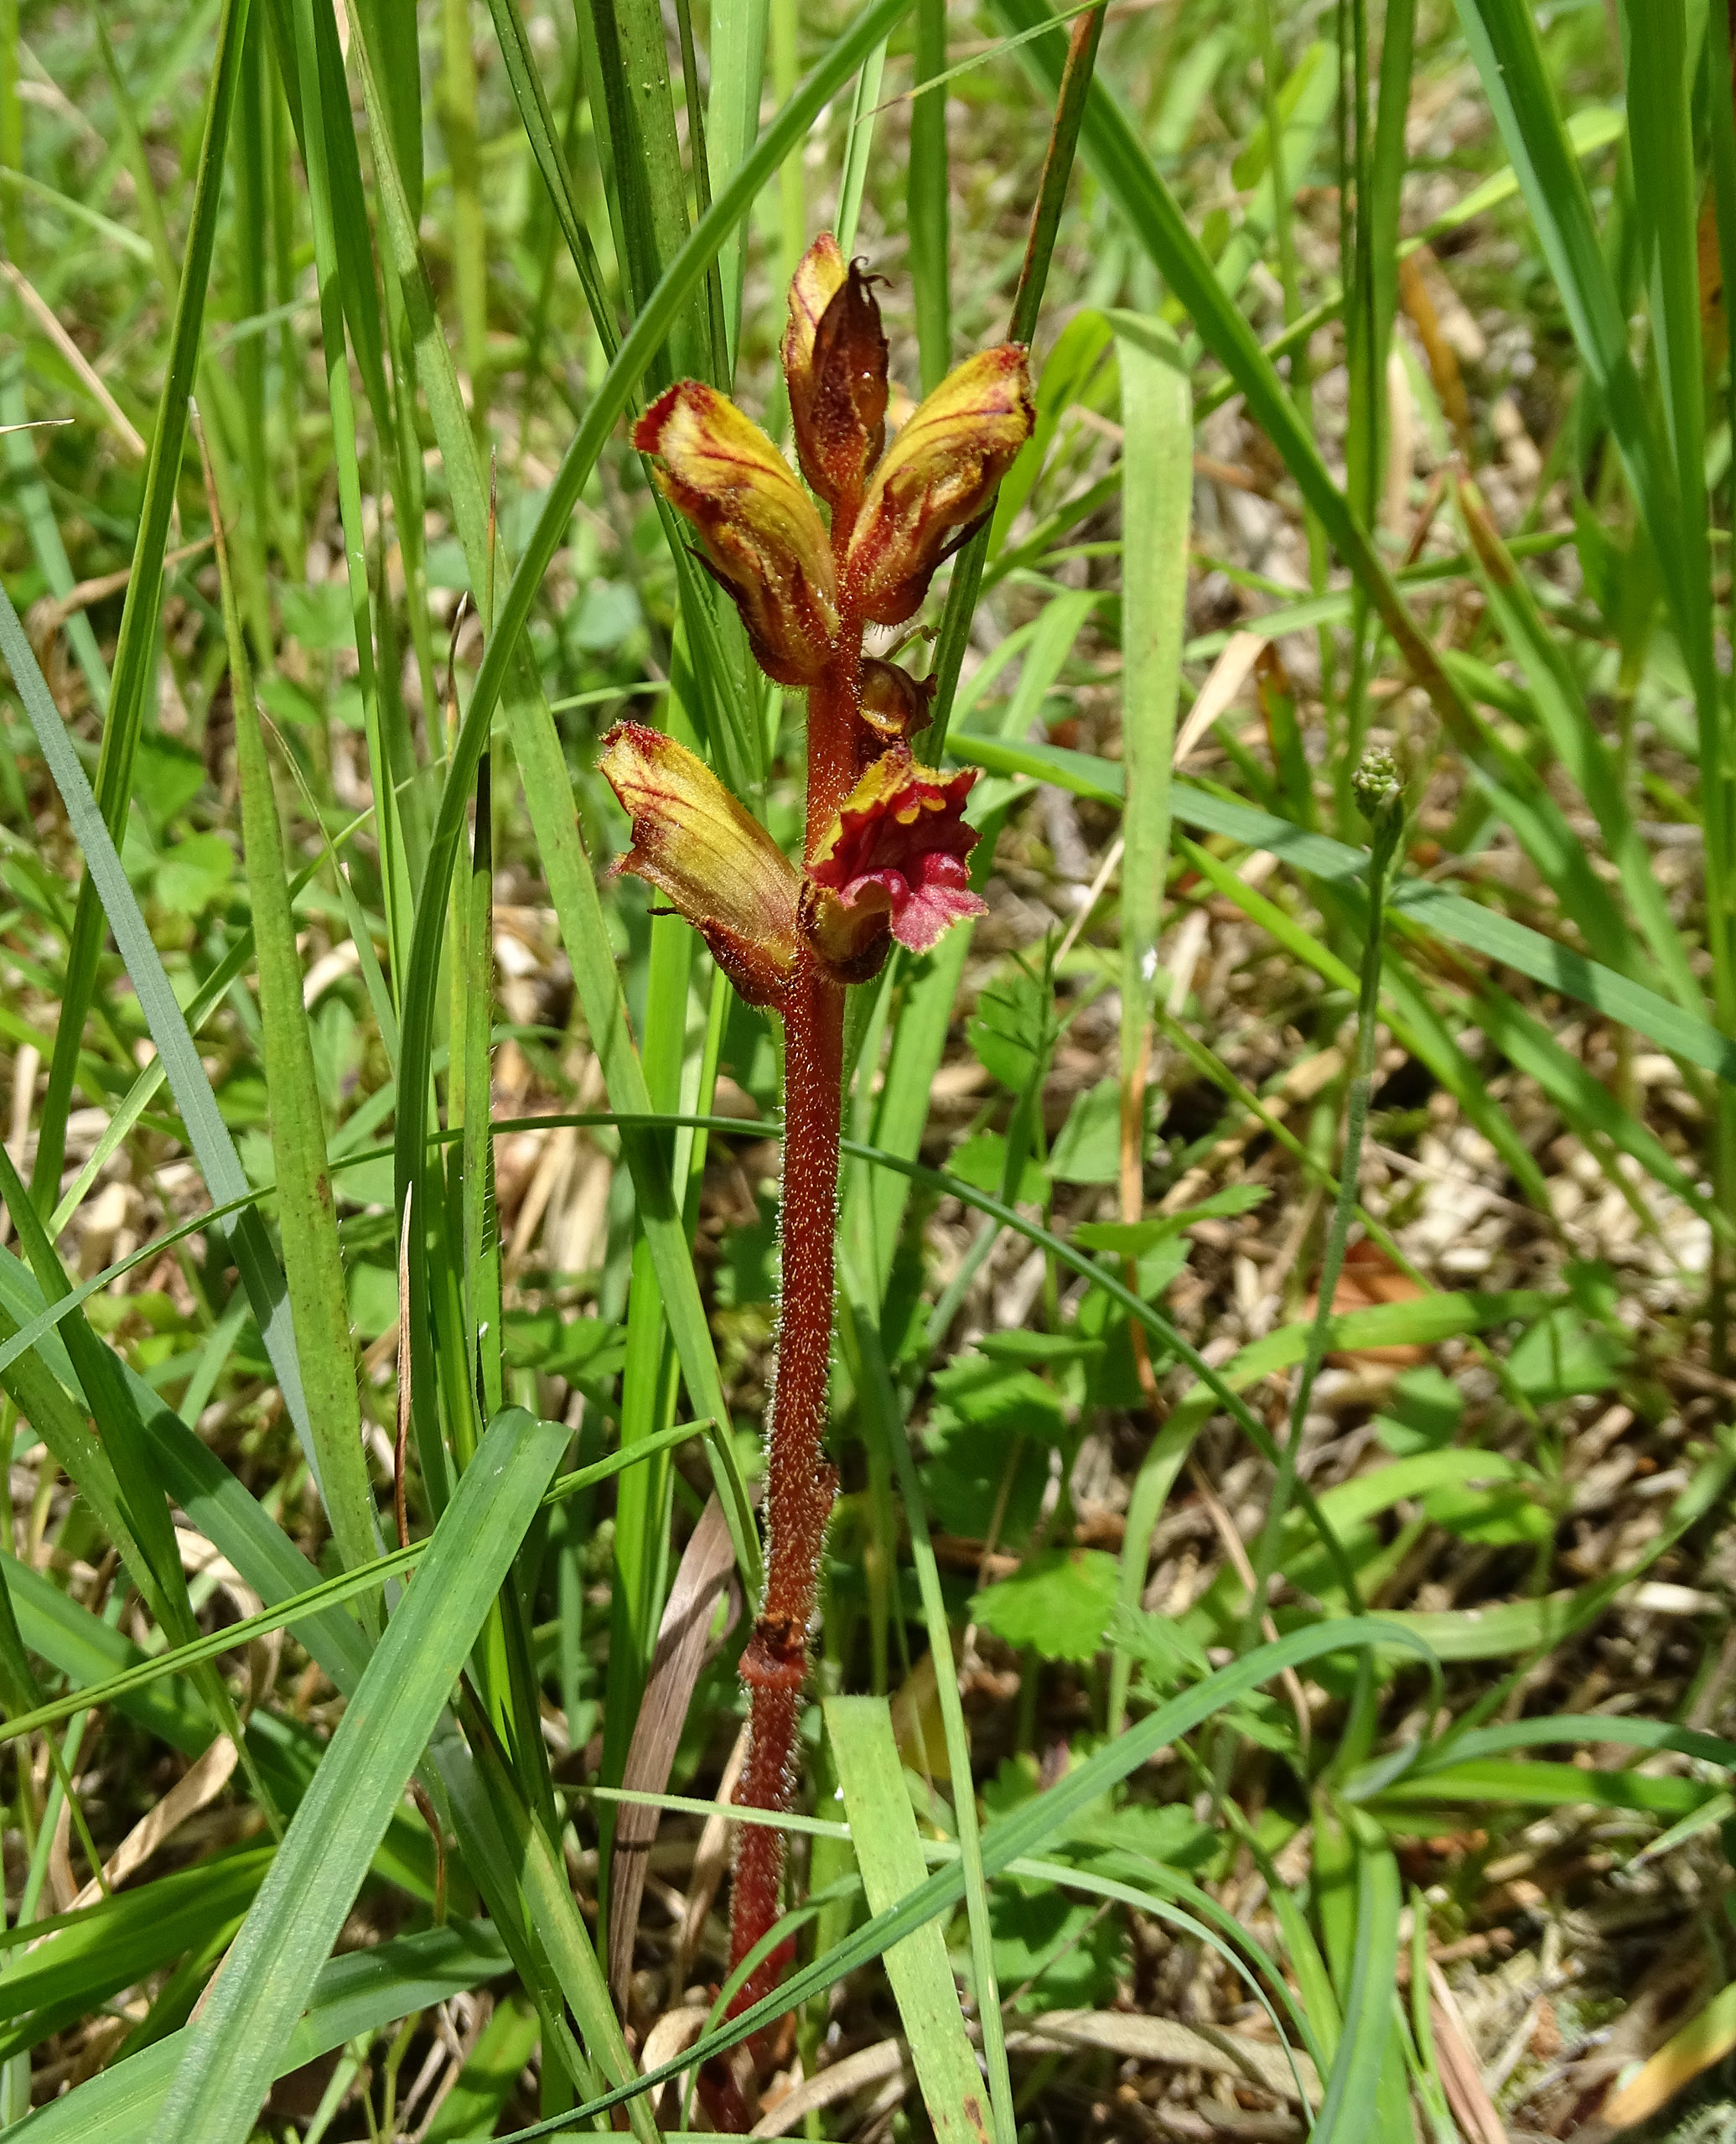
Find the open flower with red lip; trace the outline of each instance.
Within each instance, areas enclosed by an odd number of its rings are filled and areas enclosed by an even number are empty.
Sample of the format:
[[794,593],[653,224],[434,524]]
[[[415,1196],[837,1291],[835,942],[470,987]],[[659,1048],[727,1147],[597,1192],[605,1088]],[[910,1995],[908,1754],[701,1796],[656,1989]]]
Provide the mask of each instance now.
[[632,822],[634,844],[614,868],[641,877],[661,891],[704,936],[713,956],[744,999],[755,1005],[776,1003],[796,965],[800,949],[799,875],[770,836],[697,758],[671,736],[630,721],[619,724],[606,735],[598,764]]
[[868,954],[880,928],[913,952],[928,952],[952,922],[986,913],[986,903],[971,890],[965,860],[978,836],[962,819],[963,802],[977,776],[972,768],[946,776],[920,766],[901,745],[886,752],[865,771],[809,861],[802,906],[803,920],[822,958],[847,971]]
[[637,422],[633,436],[637,448],[660,459],[660,487],[700,532],[705,563],[737,604],[759,667],[777,682],[794,687],[811,683],[821,674],[838,622],[832,546],[819,515],[775,446],[733,402],[703,383],[687,380],[666,390]]

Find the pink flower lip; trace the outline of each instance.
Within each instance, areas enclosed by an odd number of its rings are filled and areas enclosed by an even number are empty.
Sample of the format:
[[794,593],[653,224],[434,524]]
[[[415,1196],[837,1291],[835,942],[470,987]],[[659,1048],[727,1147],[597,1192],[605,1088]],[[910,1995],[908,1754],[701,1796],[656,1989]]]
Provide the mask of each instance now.
[[946,776],[919,766],[901,745],[884,754],[863,776],[809,865],[807,877],[843,910],[884,914],[897,941],[917,953],[929,951],[951,923],[987,912],[987,904],[971,889],[965,860],[978,836],[962,819],[963,802],[977,776],[973,768]]

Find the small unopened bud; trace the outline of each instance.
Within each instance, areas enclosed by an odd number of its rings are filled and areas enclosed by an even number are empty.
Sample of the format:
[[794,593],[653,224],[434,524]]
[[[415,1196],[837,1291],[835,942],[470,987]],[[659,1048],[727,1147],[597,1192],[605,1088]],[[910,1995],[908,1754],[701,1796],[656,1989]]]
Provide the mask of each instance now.
[[818,496],[853,517],[870,473],[884,447],[888,396],[888,348],[869,278],[858,264],[845,264],[835,239],[825,233],[805,255],[790,288],[790,319],[782,348],[795,436],[803,470]]
[[928,724],[939,679],[932,677],[919,680],[894,663],[872,657],[863,660],[860,673],[860,711],[863,722],[885,739],[902,741]]
[[1402,784],[1397,764],[1391,752],[1381,746],[1367,750],[1352,779],[1352,792],[1360,812],[1376,828],[1402,807]]

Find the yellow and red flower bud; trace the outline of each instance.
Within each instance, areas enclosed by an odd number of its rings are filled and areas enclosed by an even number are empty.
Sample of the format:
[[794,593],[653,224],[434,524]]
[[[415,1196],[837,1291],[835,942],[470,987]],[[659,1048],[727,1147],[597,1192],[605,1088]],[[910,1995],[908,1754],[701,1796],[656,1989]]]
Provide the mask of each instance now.
[[834,573],[828,536],[812,503],[771,441],[728,399],[702,382],[685,381],[666,391],[638,422],[633,435],[636,448],[661,459],[657,479],[666,496],[696,527],[703,547],[702,559],[738,607],[756,660],[769,676],[784,685],[805,686],[820,675],[838,624]]
[[888,395],[888,347],[869,278],[856,263],[845,263],[836,241],[828,232],[814,241],[789,286],[789,320],[781,349],[797,448],[803,472],[816,493],[835,509],[852,516],[884,444]]
[[632,822],[633,845],[614,868],[645,879],[703,934],[714,957],[743,999],[754,1005],[775,1003],[799,959],[801,880],[795,869],[765,831],[698,758],[674,739],[642,724],[623,722],[606,735],[598,764]]
[[901,624],[918,610],[935,568],[969,529],[988,508],[993,491],[1033,428],[1034,417],[1024,347],[1008,343],[965,361],[925,400],[896,436],[872,480],[854,526],[842,568],[848,600],[866,620],[886,626]]
[[986,913],[986,903],[970,889],[965,861],[978,837],[962,818],[963,802],[977,776],[972,768],[947,777],[917,764],[905,748],[897,745],[865,771],[809,862],[801,915],[811,941],[822,958],[848,979],[861,979],[850,971],[871,956],[880,928],[915,952],[927,952],[952,921]]
[[901,741],[927,725],[938,681],[935,677],[917,680],[899,665],[870,657],[861,664],[859,709],[863,721],[883,738]]

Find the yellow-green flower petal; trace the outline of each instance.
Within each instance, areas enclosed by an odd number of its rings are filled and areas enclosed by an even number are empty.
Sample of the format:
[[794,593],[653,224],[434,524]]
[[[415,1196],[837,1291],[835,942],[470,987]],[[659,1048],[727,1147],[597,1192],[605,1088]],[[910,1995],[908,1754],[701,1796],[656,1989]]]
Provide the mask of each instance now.
[[949,537],[974,523],[987,509],[995,487],[1029,433],[1034,421],[1025,349],[1008,343],[967,359],[926,397],[895,438],[872,480],[852,532],[842,568],[846,600],[868,621],[889,626],[904,622],[919,608],[933,574],[950,549]]
[[641,724],[623,722],[605,735],[598,765],[632,821],[634,844],[614,869],[640,876],[659,890],[704,935],[715,958],[748,1003],[775,1003],[800,955],[799,874],[768,833],[698,758],[671,737]]
[[660,486],[700,533],[704,561],[738,605],[756,658],[767,674],[785,685],[806,685],[820,673],[838,623],[830,540],[816,508],[770,439],[728,398],[704,383],[687,380],[668,389],[640,418],[633,433],[635,446],[661,460]]

